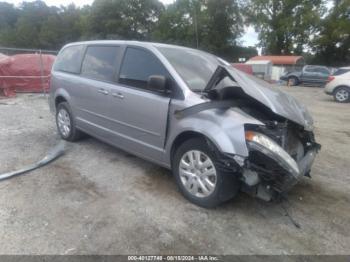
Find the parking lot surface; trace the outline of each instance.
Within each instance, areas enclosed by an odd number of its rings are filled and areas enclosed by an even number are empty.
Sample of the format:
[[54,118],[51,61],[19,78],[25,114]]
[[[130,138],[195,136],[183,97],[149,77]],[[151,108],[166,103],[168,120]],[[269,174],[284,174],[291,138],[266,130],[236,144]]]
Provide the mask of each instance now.
[[[0,254],[204,254],[350,254],[350,105],[336,103],[319,88],[305,87],[280,87],[306,104],[314,117],[316,138],[323,147],[313,167],[311,179],[305,178],[289,193],[289,203],[267,203],[250,197],[243,193],[233,200],[218,208],[208,210],[192,205],[180,195],[169,171],[119,150],[92,138],[88,138],[67,146],[67,153],[54,163],[23,176],[0,182]],[[13,170],[41,159],[51,147],[59,141],[54,122],[54,117],[50,114],[46,98],[42,95],[23,94],[11,99],[0,99],[0,173]],[[297,228],[286,214],[286,210],[301,227]]]

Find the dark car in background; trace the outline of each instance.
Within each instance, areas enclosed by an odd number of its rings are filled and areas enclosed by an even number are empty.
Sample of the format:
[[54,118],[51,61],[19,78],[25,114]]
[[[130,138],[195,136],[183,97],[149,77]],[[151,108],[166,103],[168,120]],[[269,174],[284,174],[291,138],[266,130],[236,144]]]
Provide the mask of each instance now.
[[323,86],[327,83],[328,79],[328,77],[332,74],[333,70],[332,68],[329,68],[325,66],[309,65],[307,65],[303,67],[301,71],[297,71],[289,72],[284,75],[280,78],[281,80],[286,81],[292,86],[295,86],[301,84]]

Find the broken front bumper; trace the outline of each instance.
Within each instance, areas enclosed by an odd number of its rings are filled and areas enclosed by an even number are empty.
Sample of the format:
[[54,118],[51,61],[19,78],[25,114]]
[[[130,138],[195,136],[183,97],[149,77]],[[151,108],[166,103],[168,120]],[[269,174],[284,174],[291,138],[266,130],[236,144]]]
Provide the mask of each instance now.
[[310,174],[311,168],[316,157],[317,153],[318,150],[314,149],[308,151],[302,159],[297,163],[299,168],[299,174],[295,174],[285,173],[279,180],[275,181],[280,183],[275,183],[275,185],[274,189],[280,193],[286,192],[289,190],[298,183],[301,178],[301,177],[306,176],[310,177]]
[[[297,184],[301,177],[305,176],[309,176],[312,165],[321,146],[316,143],[309,147],[302,159],[297,162],[288,155],[293,160],[287,159],[254,142],[248,142],[248,146],[250,151],[250,155],[248,165],[248,169],[254,171],[259,178],[259,187],[264,186],[266,189],[271,190],[271,195],[274,193],[283,193],[289,191],[293,186]],[[291,165],[292,161],[293,161],[295,165]]]

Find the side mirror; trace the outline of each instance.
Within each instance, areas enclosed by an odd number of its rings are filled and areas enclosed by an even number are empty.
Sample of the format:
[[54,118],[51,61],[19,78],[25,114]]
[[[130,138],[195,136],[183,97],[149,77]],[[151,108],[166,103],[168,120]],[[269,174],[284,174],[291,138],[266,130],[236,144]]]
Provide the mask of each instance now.
[[152,75],[148,78],[147,87],[150,91],[151,90],[159,92],[164,93],[167,91],[167,79],[165,76],[157,75]]

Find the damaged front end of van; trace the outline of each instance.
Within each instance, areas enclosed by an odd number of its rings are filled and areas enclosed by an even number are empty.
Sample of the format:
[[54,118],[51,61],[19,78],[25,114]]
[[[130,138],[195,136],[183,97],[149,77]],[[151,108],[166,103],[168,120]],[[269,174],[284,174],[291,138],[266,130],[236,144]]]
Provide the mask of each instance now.
[[[222,167],[240,177],[241,185],[241,190],[264,200],[269,201],[289,191],[304,176],[310,177],[310,169],[321,146],[315,140],[313,129],[313,120],[305,107],[292,97],[280,91],[267,86],[261,82],[228,66],[219,66],[213,75],[207,86],[202,93],[203,98],[206,102],[195,105],[174,113],[178,119],[184,119],[194,115],[198,119],[209,119],[208,114],[212,114],[210,119],[223,128],[236,151],[229,152],[221,152]],[[205,111],[209,111],[206,116]]]
[[287,192],[304,176],[310,177],[311,168],[317,153],[320,149],[320,145],[316,143],[312,132],[304,130],[287,121],[282,123],[276,121],[262,126],[248,126],[245,132],[246,141],[249,152],[249,155],[242,166],[242,180],[244,184],[243,190],[267,201],[279,195]]

